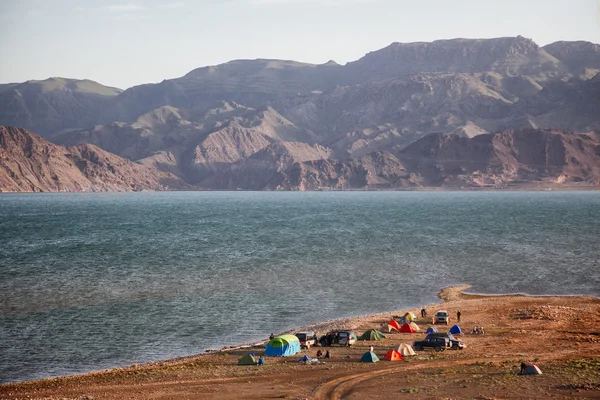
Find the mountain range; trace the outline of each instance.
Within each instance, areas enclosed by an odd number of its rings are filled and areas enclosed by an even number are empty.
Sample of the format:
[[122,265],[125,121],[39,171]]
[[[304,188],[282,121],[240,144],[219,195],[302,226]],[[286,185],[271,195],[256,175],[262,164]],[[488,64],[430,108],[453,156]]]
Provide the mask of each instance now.
[[[441,187],[497,187],[526,182],[544,182],[597,185],[599,159],[596,132],[600,130],[600,45],[587,42],[557,42],[541,47],[531,40],[520,36],[494,39],[456,39],[414,43],[396,43],[342,66],[332,61],[318,65],[282,60],[241,60],[195,69],[182,77],[120,90],[89,81],[60,78],[0,85],[0,125],[23,127],[58,145],[73,149],[85,144],[134,162],[156,176],[156,183],[143,188],[152,189],[169,188],[287,190]],[[130,184],[116,190],[139,190],[143,186]],[[85,186],[66,186],[60,190],[87,190]],[[38,190],[59,190],[52,185],[34,186]],[[113,190],[110,185],[96,190]]]

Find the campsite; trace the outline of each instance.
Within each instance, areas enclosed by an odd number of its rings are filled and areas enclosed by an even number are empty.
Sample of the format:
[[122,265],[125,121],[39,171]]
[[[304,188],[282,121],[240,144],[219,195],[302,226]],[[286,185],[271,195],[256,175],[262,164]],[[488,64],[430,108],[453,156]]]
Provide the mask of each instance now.
[[[466,398],[489,399],[512,398],[599,398],[600,391],[600,299],[590,297],[558,296],[533,297],[518,295],[503,296],[469,295],[461,292],[465,287],[444,289],[440,294],[444,303],[426,306],[429,316],[442,307],[452,313],[459,309],[462,313],[461,324],[452,319],[449,324],[431,325],[431,321],[416,316],[413,321],[421,332],[401,332],[377,333],[382,326],[388,325],[394,315],[404,316],[407,310],[329,321],[301,328],[295,331],[314,331],[321,335],[331,331],[351,331],[366,339],[357,341],[350,346],[298,348],[290,332],[285,332],[267,349],[268,339],[261,344],[231,347],[196,356],[100,372],[79,376],[0,386],[0,399],[123,399],[169,398],[174,399],[233,399],[242,398],[339,399],[438,398],[453,399]],[[428,327],[437,329],[440,336],[447,332],[458,324],[463,332],[453,336],[465,342],[465,350],[411,350],[412,342],[426,338]],[[331,351],[331,359],[315,358],[318,350]],[[473,327],[485,327],[485,334],[473,334]],[[264,365],[255,364],[260,356],[264,356]],[[527,372],[521,374],[522,362]],[[543,373],[532,375],[537,369]]]

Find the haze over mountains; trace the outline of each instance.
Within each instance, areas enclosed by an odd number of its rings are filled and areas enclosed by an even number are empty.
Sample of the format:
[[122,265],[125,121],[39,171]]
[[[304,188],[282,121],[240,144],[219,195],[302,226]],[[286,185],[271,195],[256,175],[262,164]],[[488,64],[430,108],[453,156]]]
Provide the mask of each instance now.
[[439,40],[429,43],[396,43],[342,66],[332,61],[321,65],[279,60],[239,60],[216,66],[198,68],[180,78],[119,90],[93,82],[57,78],[0,86],[0,124],[18,126],[31,130],[59,145],[73,146],[88,143],[157,171],[173,174],[186,184],[205,189],[264,189],[283,190],[415,187],[428,186],[504,187],[515,182],[548,180],[558,184],[579,182],[598,186],[599,138],[592,132],[600,130],[600,46],[587,42],[558,42],[542,47],[521,36],[512,38]]

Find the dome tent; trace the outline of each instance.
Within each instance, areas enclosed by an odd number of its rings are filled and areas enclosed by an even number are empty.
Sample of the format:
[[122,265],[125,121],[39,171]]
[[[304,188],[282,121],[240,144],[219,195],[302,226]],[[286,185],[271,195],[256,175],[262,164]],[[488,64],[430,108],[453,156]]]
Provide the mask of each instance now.
[[398,329],[397,329],[393,326],[389,324],[383,324],[381,328],[380,326],[380,331],[384,333],[387,333],[398,332]]
[[453,334],[461,334],[463,333],[459,325],[454,325],[450,328],[449,332]]
[[270,340],[266,346],[265,355],[270,356],[291,356],[301,351],[299,339],[293,335],[282,335],[274,338]]
[[372,362],[372,363],[380,361],[379,360],[379,358],[373,352],[369,351],[369,352],[364,353],[360,360],[360,362]]
[[251,354],[246,354],[238,360],[238,365],[257,365],[257,361],[255,357]]
[[426,334],[433,333],[438,333],[438,331],[436,327],[434,326],[429,326],[425,332]]
[[393,361],[400,361],[404,360],[403,356],[396,350],[394,349],[392,349],[384,356],[384,360]]
[[393,327],[397,330],[401,329],[400,328],[400,326],[396,320],[392,318],[387,324],[392,326]]
[[413,326],[410,325],[412,324],[406,323],[400,327],[400,332],[408,333],[412,333],[416,332],[416,331]]
[[410,322],[409,325],[413,328],[415,332],[419,332],[420,330],[419,326],[414,322]]
[[523,375],[541,375],[542,373],[542,372],[537,365],[533,364],[529,364],[525,369],[523,373]]
[[362,334],[358,339],[361,340],[372,340],[377,341],[375,340],[380,340],[386,337],[384,334],[379,331],[374,329],[371,329]]
[[407,312],[404,316],[407,320],[412,321],[416,320],[417,318],[415,314],[411,312]]
[[404,343],[400,343],[402,344],[397,345],[395,349],[396,350],[403,356],[405,357],[408,356],[416,355],[415,351],[414,351],[410,345]]

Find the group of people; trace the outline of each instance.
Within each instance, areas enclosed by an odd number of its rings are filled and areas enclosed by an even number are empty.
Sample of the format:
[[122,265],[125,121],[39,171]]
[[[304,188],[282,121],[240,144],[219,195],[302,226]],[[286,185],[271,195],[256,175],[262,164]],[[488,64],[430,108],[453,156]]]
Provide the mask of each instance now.
[[471,332],[473,334],[484,334],[485,332],[483,327],[474,327]]
[[329,350],[326,351],[324,355],[323,356],[323,351],[320,349],[319,349],[316,354],[316,357],[319,358],[324,358],[328,359],[331,358],[331,355]]

